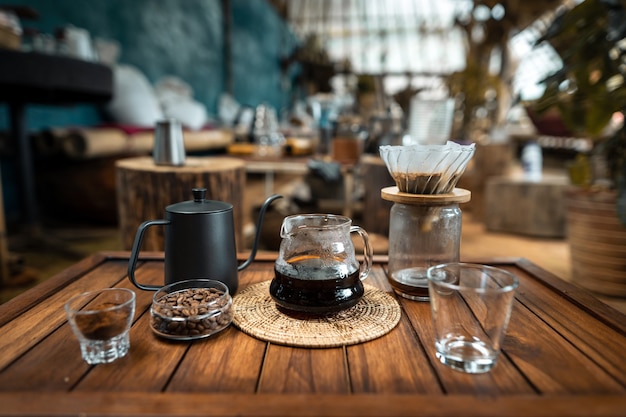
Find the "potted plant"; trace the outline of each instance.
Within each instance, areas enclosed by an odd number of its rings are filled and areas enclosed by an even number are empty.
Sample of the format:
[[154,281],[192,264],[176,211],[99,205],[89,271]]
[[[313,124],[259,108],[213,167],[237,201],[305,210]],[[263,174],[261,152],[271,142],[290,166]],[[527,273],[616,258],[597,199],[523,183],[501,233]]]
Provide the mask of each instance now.
[[[573,183],[577,186],[568,192],[566,198],[568,237],[572,262],[572,279],[582,286],[605,295],[626,296],[626,122],[614,132],[607,132],[608,123],[621,115],[623,121],[626,111],[626,0],[585,0],[572,8],[566,9],[557,15],[539,42],[549,42],[562,59],[563,67],[545,79],[545,92],[532,106],[532,111],[539,115],[557,111],[563,124],[574,135],[590,138],[594,144],[592,154],[578,157]],[[607,168],[605,179],[579,174],[598,171],[587,167],[590,160],[599,161]]]

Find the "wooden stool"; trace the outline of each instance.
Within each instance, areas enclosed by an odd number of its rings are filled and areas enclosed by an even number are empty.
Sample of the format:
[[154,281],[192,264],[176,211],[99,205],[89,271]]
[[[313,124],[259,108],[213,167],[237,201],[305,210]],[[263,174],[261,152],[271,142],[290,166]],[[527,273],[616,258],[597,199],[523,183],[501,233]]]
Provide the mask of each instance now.
[[551,238],[561,238],[565,236],[565,192],[569,185],[569,180],[565,177],[544,178],[540,181],[536,182],[527,181],[521,178],[497,177],[492,177],[487,182],[485,189],[485,223],[487,230],[496,232],[515,233],[533,236]]
[[[167,166],[155,165],[151,157],[141,157],[120,160],[116,162],[117,196],[117,205],[123,250],[131,250],[138,227],[145,220],[165,219],[165,209],[168,205],[193,199],[192,188],[207,188],[206,199],[230,202],[234,207],[234,219],[237,247],[241,251],[245,246],[243,234],[243,194],[246,178],[244,161],[235,158],[213,157],[187,157],[185,166]],[[141,250],[148,251],[164,251],[164,227],[153,227],[146,230]]]

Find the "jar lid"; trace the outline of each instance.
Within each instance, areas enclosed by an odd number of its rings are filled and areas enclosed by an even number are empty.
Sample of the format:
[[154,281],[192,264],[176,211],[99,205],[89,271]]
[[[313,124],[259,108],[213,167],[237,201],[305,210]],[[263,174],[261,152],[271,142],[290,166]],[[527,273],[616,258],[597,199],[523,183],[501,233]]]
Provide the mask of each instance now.
[[451,193],[441,194],[412,194],[399,191],[398,186],[392,186],[381,189],[381,198],[385,200],[403,204],[424,205],[440,205],[458,203],[464,203],[470,201],[471,197],[471,192],[468,190],[460,188],[454,188]]

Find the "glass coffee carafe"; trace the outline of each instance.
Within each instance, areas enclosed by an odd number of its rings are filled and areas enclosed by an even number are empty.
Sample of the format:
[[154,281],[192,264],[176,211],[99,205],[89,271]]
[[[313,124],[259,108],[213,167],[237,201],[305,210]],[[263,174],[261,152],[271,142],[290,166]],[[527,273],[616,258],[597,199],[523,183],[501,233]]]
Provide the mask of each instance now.
[[[366,231],[358,226],[353,226],[351,218],[330,214],[303,214],[285,217],[279,234],[282,238],[278,258],[275,263],[275,277],[270,284],[270,294],[279,308],[297,312],[320,314],[330,313],[349,308],[357,304],[364,294],[363,280],[368,276],[372,265],[372,249]],[[363,241],[363,265],[360,264],[355,255],[355,248],[351,238],[351,233],[357,233]]]

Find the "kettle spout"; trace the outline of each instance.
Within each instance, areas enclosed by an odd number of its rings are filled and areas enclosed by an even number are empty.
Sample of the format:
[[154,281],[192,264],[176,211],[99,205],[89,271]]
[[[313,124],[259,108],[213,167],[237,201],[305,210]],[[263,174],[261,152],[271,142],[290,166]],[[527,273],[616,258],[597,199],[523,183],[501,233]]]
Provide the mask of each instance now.
[[244,269],[252,263],[256,255],[258,244],[260,237],[263,220],[266,212],[270,204],[275,200],[283,197],[282,195],[276,194],[267,198],[261,207],[260,210],[257,221],[256,230],[255,236],[252,249],[249,258],[244,262],[238,266],[238,272]]

